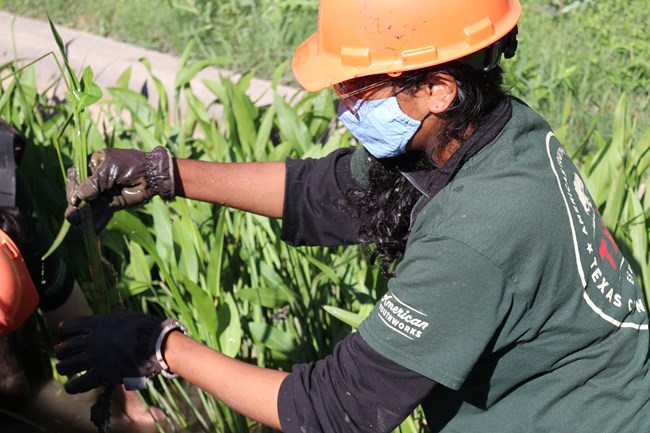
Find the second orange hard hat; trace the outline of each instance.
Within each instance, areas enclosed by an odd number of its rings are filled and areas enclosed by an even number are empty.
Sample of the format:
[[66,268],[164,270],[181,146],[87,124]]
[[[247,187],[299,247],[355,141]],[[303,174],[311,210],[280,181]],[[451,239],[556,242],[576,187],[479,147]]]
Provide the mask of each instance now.
[[6,335],[17,329],[35,310],[39,301],[39,297],[22,256],[16,245],[4,231],[0,230],[0,335]]
[[308,91],[317,91],[346,80],[361,76],[418,69],[447,62],[467,56],[491,45],[507,35],[517,24],[521,15],[521,7],[518,0],[319,0],[318,31],[299,46],[295,52],[292,63],[294,73],[299,83]]

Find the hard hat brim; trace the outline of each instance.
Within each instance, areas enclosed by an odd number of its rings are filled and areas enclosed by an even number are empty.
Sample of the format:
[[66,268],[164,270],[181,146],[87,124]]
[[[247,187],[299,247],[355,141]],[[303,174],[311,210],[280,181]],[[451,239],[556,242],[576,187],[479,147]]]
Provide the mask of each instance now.
[[[515,27],[521,16],[521,7],[518,0],[495,0],[475,8],[475,12],[469,16],[452,14],[457,7],[449,3],[429,4],[429,14],[413,16],[411,11],[401,12],[404,6],[397,0],[376,3],[379,9],[386,9],[383,13],[392,19],[377,20],[378,14],[342,14],[349,0],[332,0],[322,4],[319,10],[319,30],[308,38],[296,49],[292,61],[292,68],[297,81],[308,91],[318,91],[333,85],[356,77],[413,70],[444,63],[470,55],[498,41]],[[448,25],[432,22],[431,16],[451,17]],[[444,11],[438,10],[444,6]]]

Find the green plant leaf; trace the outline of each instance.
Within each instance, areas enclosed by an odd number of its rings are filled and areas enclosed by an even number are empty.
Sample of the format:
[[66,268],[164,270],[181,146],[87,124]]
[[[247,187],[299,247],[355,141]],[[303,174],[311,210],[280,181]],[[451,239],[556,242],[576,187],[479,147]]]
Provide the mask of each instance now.
[[146,259],[144,251],[138,243],[130,242],[128,246],[131,266],[133,276],[137,281],[144,282],[150,286],[152,280],[150,270],[150,266]]
[[129,88],[129,85],[132,73],[132,68],[133,67],[129,66],[120,74],[116,80],[116,87],[121,88]]
[[171,226],[173,233],[174,243],[179,246],[179,272],[193,281],[197,281],[199,274],[199,260],[195,246],[192,237],[192,233],[195,228],[191,220],[180,218],[175,218]]
[[217,313],[214,301],[210,295],[197,284],[188,278],[184,278],[183,283],[186,290],[190,293],[192,309],[196,312],[198,321],[208,334],[215,338],[217,334]]
[[301,358],[297,352],[298,348],[294,338],[289,334],[265,323],[255,322],[248,323],[251,335],[255,341],[272,350],[282,353],[294,362],[300,362]]
[[169,209],[164,201],[157,196],[147,205],[151,211],[153,219],[153,227],[156,234],[155,240],[156,244],[156,250],[158,254],[171,270],[173,275],[178,268],[174,246],[174,242],[171,217]]
[[145,58],[140,58],[139,61],[143,64],[149,75],[153,81],[158,95],[158,108],[157,112],[160,114],[162,119],[166,118],[169,107],[168,97],[166,89],[164,85],[161,80],[154,75],[152,70],[151,65],[149,60]]
[[161,145],[161,143],[150,130],[139,123],[134,123],[134,129],[141,145],[139,146],[141,150],[149,152],[153,150],[157,146]]
[[625,175],[621,173],[613,179],[613,188],[611,188],[607,200],[607,204],[602,216],[603,220],[614,228],[618,223],[622,214],[627,195],[626,182]]
[[86,67],[83,72],[79,90],[77,95],[78,99],[76,110],[84,110],[101,99],[103,95],[101,88],[93,81],[93,72],[90,67]]
[[240,289],[237,293],[237,297],[241,300],[250,302],[268,308],[279,308],[288,304],[290,300],[282,291],[277,290],[267,287],[261,287],[256,289],[252,288],[248,288]]
[[131,113],[132,121],[134,124],[148,125],[152,123],[153,115],[153,109],[145,97],[141,94],[132,90],[118,87],[109,87],[107,90],[109,94],[113,99],[112,103],[127,111]]
[[305,258],[319,269],[336,285],[340,285],[340,278],[336,275],[335,270],[331,267],[320,261],[311,255],[306,255]]
[[224,208],[221,208],[217,215],[217,224],[214,236],[215,241],[211,243],[211,245],[207,267],[206,276],[208,287],[212,287],[212,291],[213,297],[218,297],[221,291],[222,278],[221,274],[222,270],[224,253],[224,245],[226,233],[225,224],[226,220],[224,216]]
[[63,73],[62,75],[68,91],[77,90],[79,89],[79,83],[75,73],[72,70],[69,64],[64,44],[62,39],[50,17],[48,16],[49,25],[57,46],[61,55],[64,60],[64,64],[66,69],[68,73],[68,78]]
[[271,84],[271,88],[275,90],[279,84],[289,64],[289,60],[282,62],[274,69],[272,76]]
[[334,317],[350,326],[354,328],[358,328],[365,317],[360,314],[351,312],[341,308],[329,305],[326,305],[322,308]]
[[648,266],[650,258],[648,227],[646,225],[646,216],[641,203],[635,194],[628,194],[628,233],[631,240],[632,252],[633,258],[637,264],[636,269],[640,269],[642,273],[641,277],[644,287],[650,287],[650,270]]
[[270,106],[264,112],[255,140],[254,148],[253,150],[254,160],[258,161],[262,161],[266,159],[268,154],[267,147],[270,144],[272,128],[273,129],[276,112],[275,111],[274,106]]
[[302,154],[306,151],[309,145],[313,143],[313,137],[310,136],[308,129],[295,110],[276,92],[274,92],[274,103],[277,113],[277,119],[279,126],[279,131],[282,137],[296,150]]
[[70,223],[66,220],[64,220],[63,224],[62,224],[58,233],[53,242],[49,248],[46,252],[41,258],[41,260],[45,260],[61,245],[65,238],[70,228]]
[[144,249],[148,254],[156,253],[155,240],[141,220],[132,213],[128,211],[121,211],[114,214],[114,215],[105,228],[108,230],[115,230],[121,233]]
[[262,277],[267,284],[269,284],[270,288],[277,292],[279,297],[288,301],[289,302],[293,302],[295,296],[291,290],[288,287],[285,281],[280,274],[277,273],[270,265],[265,262],[260,262],[259,264]]
[[182,63],[177,72],[174,84],[175,89],[179,89],[189,84],[196,76],[200,72],[210,66],[214,66],[226,64],[229,58],[221,58],[202,60],[192,63]]
[[235,357],[239,352],[242,340],[242,330],[238,308],[231,293],[225,293],[221,303],[217,306],[218,324],[218,332],[217,332],[220,351],[230,357]]

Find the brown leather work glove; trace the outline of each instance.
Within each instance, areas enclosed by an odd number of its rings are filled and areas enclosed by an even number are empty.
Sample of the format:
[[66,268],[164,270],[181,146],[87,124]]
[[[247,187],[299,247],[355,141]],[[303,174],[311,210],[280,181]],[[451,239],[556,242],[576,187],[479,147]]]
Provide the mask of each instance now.
[[92,154],[89,162],[90,176],[78,185],[76,167],[69,168],[66,189],[68,204],[64,217],[73,225],[78,225],[81,221],[80,205],[84,202],[91,206],[95,228],[97,232],[101,231],[116,211],[141,205],[147,202],[157,194],[167,201],[174,198],[174,173],[172,156],[168,149],[159,146],[150,152],[127,149],[105,149]]

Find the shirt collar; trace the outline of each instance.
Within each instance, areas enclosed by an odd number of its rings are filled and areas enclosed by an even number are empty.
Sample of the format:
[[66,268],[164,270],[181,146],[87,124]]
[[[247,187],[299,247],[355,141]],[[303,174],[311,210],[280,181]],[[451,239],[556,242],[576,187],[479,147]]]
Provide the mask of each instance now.
[[423,166],[421,153],[410,152],[394,158],[379,160],[382,164],[395,168],[416,188],[430,200],[449,183],[468,160],[496,138],[509,120],[512,114],[512,108],[509,98],[504,98],[485,119],[482,123],[467,140],[463,142],[442,167],[435,167],[428,164]]

